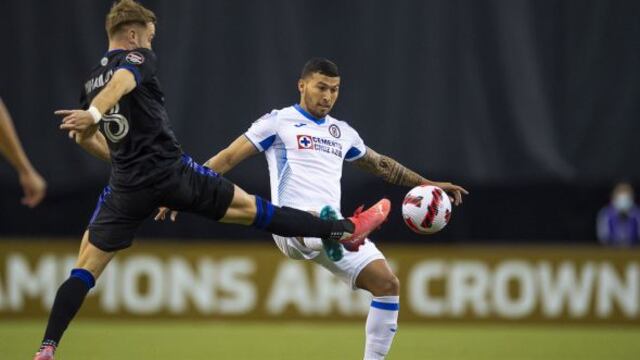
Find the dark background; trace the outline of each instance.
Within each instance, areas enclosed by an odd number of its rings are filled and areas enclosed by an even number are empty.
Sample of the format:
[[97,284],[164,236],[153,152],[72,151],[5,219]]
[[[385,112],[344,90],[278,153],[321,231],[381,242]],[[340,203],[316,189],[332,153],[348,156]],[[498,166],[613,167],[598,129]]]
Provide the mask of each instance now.
[[[298,100],[296,83],[301,67],[310,56],[322,56],[335,60],[342,73],[341,96],[332,114],[356,127],[369,147],[394,158],[431,179],[457,182],[471,191],[463,206],[454,210],[452,223],[441,233],[424,239],[410,232],[401,221],[399,204],[407,189],[394,187],[346,165],[343,181],[343,207],[346,211],[385,195],[396,205],[392,218],[376,238],[396,241],[477,242],[595,242],[595,214],[608,200],[611,185],[622,178],[639,184],[640,86],[640,1],[478,1],[474,0],[354,1],[164,1],[141,1],[158,15],[158,31],[154,47],[159,59],[159,77],[163,85],[173,127],[186,152],[203,162],[247,129],[253,120],[270,110],[291,105]],[[89,69],[98,62],[108,46],[103,23],[110,1],[49,1],[1,0],[0,5],[0,95],[12,113],[18,131],[32,161],[49,183],[48,198],[33,211],[19,205],[20,191],[14,171],[4,162],[0,162],[0,236],[81,236],[101,189],[108,181],[109,166],[85,154],[60,131],[52,110],[77,107],[80,90]],[[143,237],[222,238],[269,238],[260,232],[183,215],[177,225],[145,223],[139,234]],[[260,155],[229,172],[229,178],[251,192],[269,196],[266,163]]]

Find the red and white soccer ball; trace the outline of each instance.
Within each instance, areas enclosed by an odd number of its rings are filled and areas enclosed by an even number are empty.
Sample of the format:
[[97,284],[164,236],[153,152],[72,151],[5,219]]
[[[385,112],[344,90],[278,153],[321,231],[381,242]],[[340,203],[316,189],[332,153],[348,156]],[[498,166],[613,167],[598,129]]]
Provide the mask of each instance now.
[[447,194],[440,187],[423,185],[414,188],[408,192],[404,199],[402,206],[402,210],[403,218],[408,227],[418,234],[433,234],[443,229],[449,221],[451,216],[451,203]]

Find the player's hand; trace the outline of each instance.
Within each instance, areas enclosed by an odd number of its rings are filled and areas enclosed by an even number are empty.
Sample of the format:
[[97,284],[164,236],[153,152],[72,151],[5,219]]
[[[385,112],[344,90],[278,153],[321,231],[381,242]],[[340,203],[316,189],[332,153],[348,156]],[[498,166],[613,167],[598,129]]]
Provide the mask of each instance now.
[[447,182],[436,182],[431,185],[437,186],[444,190],[448,194],[450,199],[452,203],[457,206],[462,204],[462,195],[468,195],[469,193],[467,190],[460,186]]
[[80,144],[93,138],[97,131],[98,127],[97,125],[96,125],[88,127],[85,131],[75,130],[70,130],[68,134],[68,137],[73,140],[78,144]]
[[96,124],[92,116],[88,111],[80,110],[57,110],[53,114],[63,117],[62,122],[59,128],[62,130],[74,130],[82,132],[86,130]]
[[170,218],[173,223],[174,221],[175,223],[178,212],[177,211],[173,211],[166,207],[160,207],[158,211],[158,213],[154,218],[155,221],[161,221],[165,220],[166,216],[166,214],[170,212]]
[[19,181],[23,189],[24,196],[21,200],[22,204],[32,208],[38,205],[43,199],[45,197],[47,184],[40,174],[34,170],[31,170],[19,175]]

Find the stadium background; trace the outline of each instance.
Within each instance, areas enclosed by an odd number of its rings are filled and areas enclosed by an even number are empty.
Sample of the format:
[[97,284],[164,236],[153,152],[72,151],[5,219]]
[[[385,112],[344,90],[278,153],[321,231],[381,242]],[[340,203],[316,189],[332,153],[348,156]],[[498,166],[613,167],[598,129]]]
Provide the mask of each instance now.
[[[638,335],[640,287],[637,250],[599,253],[595,238],[595,214],[608,200],[612,184],[623,179],[639,185],[640,125],[640,1],[416,1],[172,1],[143,1],[159,18],[154,48],[159,58],[159,70],[173,127],[185,151],[202,162],[222,148],[265,112],[297,102],[296,82],[302,64],[312,55],[334,59],[342,74],[341,95],[333,115],[354,125],[371,148],[395,158],[429,178],[457,182],[471,191],[463,206],[454,210],[452,223],[442,233],[426,238],[411,233],[402,223],[398,210],[375,238],[385,252],[396,253],[400,263],[412,253],[427,259],[442,257],[454,260],[458,249],[466,260],[488,261],[486,254],[502,243],[496,259],[528,261],[533,266],[548,258],[555,267],[568,260],[581,275],[589,263],[616,268],[624,291],[614,301],[615,317],[597,318],[596,304],[583,320],[608,323],[604,329],[576,322],[578,336],[523,325],[511,334],[495,333],[495,338],[473,342],[491,358],[573,358],[571,336],[584,339],[583,357],[635,358],[640,349],[629,340]],[[28,155],[49,183],[48,196],[34,211],[19,206],[20,190],[12,169],[0,161],[0,313],[1,351],[16,338],[37,341],[44,314],[39,301],[47,292],[23,293],[26,306],[11,312],[8,290],[11,256],[21,256],[38,271],[45,248],[61,259],[74,249],[110,171],[107,165],[83,153],[59,131],[52,110],[76,107],[85,75],[107,49],[103,23],[111,1],[0,1],[0,95],[10,110]],[[233,249],[230,256],[246,255],[267,249],[269,237],[253,230],[222,225],[185,215],[175,224],[146,223],[139,233],[145,246],[131,249],[132,254],[156,254],[155,246],[171,248],[176,242],[191,244],[190,251],[223,249],[230,240],[247,246]],[[418,315],[398,339],[396,358],[420,359],[425,352],[432,358],[482,358],[484,352],[447,353],[457,339],[446,331],[461,334],[460,345],[484,332],[466,325],[444,330]],[[344,212],[386,194],[397,205],[407,189],[396,188],[346,165],[343,180]],[[259,155],[232,171],[228,177],[251,192],[269,196],[266,163]],[[427,349],[401,345],[424,337],[444,345]],[[514,341],[514,353],[500,352],[503,336]],[[562,327],[570,316],[567,309],[549,322]],[[340,312],[332,307],[328,313],[311,318],[341,319]],[[547,354],[517,350],[538,348],[532,341],[547,345]],[[277,333],[276,317],[258,325]],[[361,338],[344,347],[357,357]],[[276,264],[284,261],[274,246],[270,253]],[[473,311],[464,321],[485,321]],[[522,253],[535,244],[538,258]],[[360,336],[361,322],[348,325]],[[142,323],[141,333],[155,327]],[[620,323],[636,324],[620,331]],[[555,334],[546,339],[535,331]],[[194,312],[190,318],[208,319]],[[444,315],[439,322],[456,320]],[[519,330],[522,342],[513,339]]]

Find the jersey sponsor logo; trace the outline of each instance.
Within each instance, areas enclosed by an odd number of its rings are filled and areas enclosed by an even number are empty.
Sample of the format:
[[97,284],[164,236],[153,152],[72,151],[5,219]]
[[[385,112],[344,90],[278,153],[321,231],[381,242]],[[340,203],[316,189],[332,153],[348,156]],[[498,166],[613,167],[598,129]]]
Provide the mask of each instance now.
[[143,63],[145,59],[143,55],[138,52],[131,52],[126,56],[125,60],[130,63],[135,65],[139,65]]
[[297,135],[298,150],[299,149],[312,149],[313,147],[314,142],[312,137],[308,135]]
[[128,133],[129,129],[129,124],[127,119],[123,115],[118,113],[119,111],[119,104],[116,104],[107,114],[103,115],[102,120],[102,128],[105,135],[111,142],[116,143],[123,139]]
[[340,138],[341,134],[341,130],[340,129],[337,125],[333,124],[328,128],[330,135],[331,135],[336,138]]
[[330,139],[307,135],[297,135],[297,139],[298,149],[303,150],[314,150],[316,151],[334,155],[340,158],[343,156],[342,149],[342,145],[340,142]]

